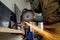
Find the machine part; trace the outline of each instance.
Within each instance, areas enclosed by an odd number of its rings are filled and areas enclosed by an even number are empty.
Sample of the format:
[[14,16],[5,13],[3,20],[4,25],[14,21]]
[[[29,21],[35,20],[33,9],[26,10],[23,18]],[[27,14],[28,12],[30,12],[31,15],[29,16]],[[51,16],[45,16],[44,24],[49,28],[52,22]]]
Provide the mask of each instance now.
[[33,40],[33,33],[31,32],[27,32],[26,36],[26,40]]
[[[31,23],[29,24],[36,25],[36,22],[29,22]],[[34,31],[30,26],[30,31],[34,33]]]
[[32,8],[35,8],[33,9],[37,8],[38,4],[39,6],[39,0],[30,0],[30,5],[31,3]]
[[22,17],[23,21],[32,21],[34,16],[34,13],[30,10],[23,10],[23,14]]
[[16,15],[17,23],[21,23],[21,16],[22,14],[20,10],[16,4],[14,4],[15,13]]
[[2,21],[2,23],[3,27],[7,27],[8,29],[9,25],[9,21]]
[[42,21],[43,19],[42,13],[38,14],[37,12],[34,17],[34,21]]
[[31,21],[33,18],[33,16],[31,12],[28,12],[23,15],[23,20],[27,21]]
[[42,31],[44,27],[43,26],[43,22],[38,22],[38,26],[39,26]]
[[14,21],[12,22],[17,23],[16,14],[15,13],[11,13],[11,18],[10,16],[11,21]]
[[12,25],[11,28],[16,29],[23,30],[23,25],[20,23],[16,23]]
[[37,40],[44,40],[42,39],[43,37],[39,35],[38,35],[37,36]]
[[[30,26],[30,31],[33,32],[33,30]],[[30,22],[28,23],[32,24],[34,23]]]
[[3,27],[7,27],[8,28],[10,24],[11,20],[10,22],[10,16],[12,12],[4,3],[0,1],[0,26]]
[[41,13],[42,12],[41,3],[40,5],[40,0],[30,0],[31,8],[37,13]]

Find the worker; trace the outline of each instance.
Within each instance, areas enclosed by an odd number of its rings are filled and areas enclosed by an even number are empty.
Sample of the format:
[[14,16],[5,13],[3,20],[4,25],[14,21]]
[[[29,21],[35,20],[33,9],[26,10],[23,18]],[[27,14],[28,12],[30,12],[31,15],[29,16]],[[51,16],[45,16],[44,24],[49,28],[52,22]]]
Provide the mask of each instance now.
[[[40,12],[42,12],[45,24],[46,22],[49,23],[54,23],[60,20],[60,0],[31,0],[30,2],[31,6],[34,11],[39,13]],[[43,11],[41,11],[41,10],[42,10]]]
[[43,16],[45,17],[45,21],[48,21],[50,23],[54,23],[59,20],[56,19],[60,19],[60,15],[57,15],[60,13],[57,13],[59,9],[59,5],[58,0],[40,0],[40,3],[42,8]]

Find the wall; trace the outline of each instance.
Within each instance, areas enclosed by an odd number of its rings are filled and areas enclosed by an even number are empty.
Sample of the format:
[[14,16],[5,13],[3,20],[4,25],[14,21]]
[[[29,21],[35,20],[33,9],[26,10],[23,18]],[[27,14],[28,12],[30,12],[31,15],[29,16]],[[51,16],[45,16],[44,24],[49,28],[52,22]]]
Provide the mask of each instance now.
[[29,3],[27,3],[23,0],[0,0],[1,1],[11,10],[14,12],[14,4],[18,4],[17,5],[21,11],[25,8],[30,8],[30,7]]

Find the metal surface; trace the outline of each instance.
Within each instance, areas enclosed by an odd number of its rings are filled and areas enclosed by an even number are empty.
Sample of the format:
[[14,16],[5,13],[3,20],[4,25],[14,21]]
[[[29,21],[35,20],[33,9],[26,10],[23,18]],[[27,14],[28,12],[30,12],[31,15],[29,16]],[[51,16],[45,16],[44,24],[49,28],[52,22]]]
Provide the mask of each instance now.
[[40,21],[44,20],[43,19],[42,13],[38,14],[39,13],[35,13],[34,20],[39,22]]
[[16,4],[14,4],[14,7],[16,15],[17,23],[21,23],[21,16],[22,14],[20,10]]
[[25,21],[32,21],[34,16],[34,14],[32,10],[24,9],[23,8],[22,20]]
[[27,21],[31,21],[33,18],[33,14],[30,12],[28,12],[23,15],[23,20]]
[[30,0],[30,3],[31,5],[34,9],[38,7],[37,6],[39,5],[39,0]]
[[1,2],[0,3],[0,26],[8,27],[9,26],[10,18],[11,10],[5,5]]

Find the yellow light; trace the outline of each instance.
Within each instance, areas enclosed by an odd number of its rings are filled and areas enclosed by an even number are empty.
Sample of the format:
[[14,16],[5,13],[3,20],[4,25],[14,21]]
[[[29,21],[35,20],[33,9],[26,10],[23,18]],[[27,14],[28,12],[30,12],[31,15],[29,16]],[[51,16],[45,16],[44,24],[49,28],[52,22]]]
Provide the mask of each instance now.
[[54,34],[52,34],[44,30],[42,30],[38,27],[34,25],[32,25],[27,22],[25,22],[28,26],[26,27],[30,27],[29,26],[35,30],[37,32],[38,32],[39,35],[43,36],[43,37],[48,39],[49,40],[60,40],[57,38],[59,37]]

